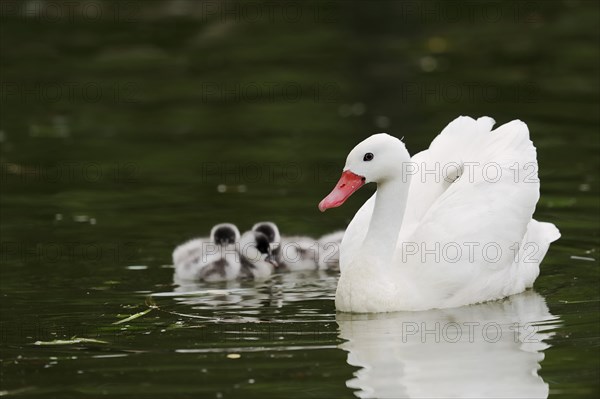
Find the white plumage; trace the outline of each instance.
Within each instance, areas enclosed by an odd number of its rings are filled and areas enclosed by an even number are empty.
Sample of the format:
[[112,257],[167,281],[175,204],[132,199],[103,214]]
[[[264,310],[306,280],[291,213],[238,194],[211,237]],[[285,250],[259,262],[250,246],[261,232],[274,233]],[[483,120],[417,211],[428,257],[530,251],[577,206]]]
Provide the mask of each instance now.
[[520,292],[532,285],[539,272],[539,265],[551,242],[561,236],[553,224],[536,222],[532,217],[539,195],[536,150],[529,138],[527,126],[522,121],[513,121],[491,131],[494,121],[487,117],[479,118],[459,117],[448,125],[433,141],[429,149],[410,157],[403,142],[386,134],[373,135],[356,146],[348,156],[342,179],[330,195],[320,203],[321,210],[339,205],[363,183],[377,182],[377,191],[358,211],[348,227],[342,242],[340,262],[341,274],[336,295],[337,310],[357,312],[378,312],[455,307],[500,298]]

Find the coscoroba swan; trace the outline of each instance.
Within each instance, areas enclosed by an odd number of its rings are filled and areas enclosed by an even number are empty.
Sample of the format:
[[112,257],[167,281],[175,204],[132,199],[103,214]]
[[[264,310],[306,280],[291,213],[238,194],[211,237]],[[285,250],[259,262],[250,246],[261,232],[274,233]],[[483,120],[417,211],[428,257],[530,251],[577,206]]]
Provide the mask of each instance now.
[[348,197],[366,183],[375,182],[378,190],[358,211],[346,230],[340,249],[340,274],[335,301],[337,310],[351,312],[381,312],[456,307],[500,298],[521,292],[532,286],[539,273],[539,265],[551,243],[561,236],[554,224],[537,222],[532,217],[539,195],[536,152],[525,123],[515,120],[492,131],[494,120],[487,117],[478,118],[459,117],[448,125],[432,142],[429,149],[417,154],[411,158],[402,141],[386,134],[376,134],[359,143],[348,155],[342,176],[333,190],[318,206],[321,211],[341,205]]

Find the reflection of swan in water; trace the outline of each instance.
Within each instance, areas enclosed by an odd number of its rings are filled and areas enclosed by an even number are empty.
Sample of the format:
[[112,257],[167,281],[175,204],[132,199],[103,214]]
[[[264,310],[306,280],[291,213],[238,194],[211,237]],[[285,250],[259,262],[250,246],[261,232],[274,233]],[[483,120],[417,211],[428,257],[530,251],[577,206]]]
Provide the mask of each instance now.
[[450,309],[440,309],[418,312],[401,312],[377,314],[353,314],[341,313],[337,315],[341,338],[347,340],[340,347],[348,352],[348,363],[362,368],[355,373],[355,377],[347,382],[347,387],[359,389],[355,394],[360,398],[477,397],[497,397],[544,398],[548,396],[548,386],[537,373],[544,356],[543,352],[549,345],[542,341],[553,335],[548,330],[557,327],[558,319],[550,314],[543,298],[533,290],[498,301]]

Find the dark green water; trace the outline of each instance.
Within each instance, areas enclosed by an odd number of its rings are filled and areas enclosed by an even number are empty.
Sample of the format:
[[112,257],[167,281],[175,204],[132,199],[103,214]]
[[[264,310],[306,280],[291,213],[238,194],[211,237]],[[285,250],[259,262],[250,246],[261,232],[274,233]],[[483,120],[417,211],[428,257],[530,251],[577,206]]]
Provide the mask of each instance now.
[[[430,396],[492,395],[499,385],[515,387],[515,395],[544,395],[546,383],[551,397],[595,397],[599,391],[599,208],[599,7],[594,1],[512,2],[293,2],[134,1],[77,3],[5,1],[1,4],[1,262],[1,395],[56,398],[109,396],[137,398],[192,397],[281,397]],[[443,127],[458,115],[491,115],[500,124],[516,118],[526,121],[538,150],[542,191],[535,218],[557,224],[563,236],[548,252],[533,292],[495,303],[452,310],[373,316],[336,315],[334,304],[336,274],[279,276],[263,284],[199,285],[189,294],[172,285],[171,252],[175,245],[195,235],[205,235],[213,224],[228,220],[245,229],[257,220],[275,220],[284,233],[316,236],[344,227],[371,191],[358,192],[344,207],[321,215],[315,206],[336,181],[348,150],[371,133],[385,131],[404,138],[411,153],[423,150]],[[473,343],[453,345],[446,340],[403,340],[398,331],[407,326],[451,322],[501,325],[501,340],[492,344],[476,329]],[[33,343],[77,336],[106,342],[43,346]],[[535,326],[530,345],[513,337],[514,329]],[[148,308],[149,297],[159,308],[128,323],[112,323]]]

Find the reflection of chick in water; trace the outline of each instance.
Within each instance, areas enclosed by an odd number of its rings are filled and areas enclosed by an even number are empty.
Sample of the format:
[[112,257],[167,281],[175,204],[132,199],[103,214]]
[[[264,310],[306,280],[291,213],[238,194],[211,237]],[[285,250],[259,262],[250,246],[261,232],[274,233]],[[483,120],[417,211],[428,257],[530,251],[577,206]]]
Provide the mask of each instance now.
[[401,312],[378,314],[352,314],[342,313],[337,315],[341,338],[348,341],[340,346],[348,352],[348,364],[361,367],[347,383],[350,388],[358,388],[356,395],[362,398],[375,398],[495,397],[544,398],[548,396],[548,386],[537,373],[544,355],[542,351],[549,346],[542,341],[553,334],[542,332],[556,326],[547,324],[537,326],[530,324],[557,319],[550,314],[543,298],[532,290],[500,301],[449,309],[440,309],[418,312]]

